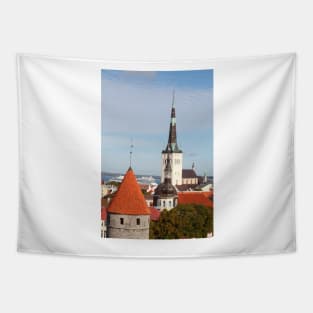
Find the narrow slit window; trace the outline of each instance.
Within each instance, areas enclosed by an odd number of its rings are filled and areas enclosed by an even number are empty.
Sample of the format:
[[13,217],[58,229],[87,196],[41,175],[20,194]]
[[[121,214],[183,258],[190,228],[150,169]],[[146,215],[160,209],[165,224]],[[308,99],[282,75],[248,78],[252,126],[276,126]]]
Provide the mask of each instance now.
[[123,225],[124,223],[124,218],[120,218],[120,224]]
[[140,218],[137,218],[136,220],[136,224],[139,225],[140,225]]

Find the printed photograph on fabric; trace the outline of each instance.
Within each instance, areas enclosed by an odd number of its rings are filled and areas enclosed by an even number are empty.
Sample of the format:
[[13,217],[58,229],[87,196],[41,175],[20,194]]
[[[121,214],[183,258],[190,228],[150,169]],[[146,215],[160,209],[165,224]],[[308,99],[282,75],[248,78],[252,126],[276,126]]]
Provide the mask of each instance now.
[[101,218],[101,238],[144,239],[174,239],[211,238],[214,233],[214,216],[213,131],[213,70],[171,71],[127,71],[102,69],[101,74],[101,206],[98,211]]

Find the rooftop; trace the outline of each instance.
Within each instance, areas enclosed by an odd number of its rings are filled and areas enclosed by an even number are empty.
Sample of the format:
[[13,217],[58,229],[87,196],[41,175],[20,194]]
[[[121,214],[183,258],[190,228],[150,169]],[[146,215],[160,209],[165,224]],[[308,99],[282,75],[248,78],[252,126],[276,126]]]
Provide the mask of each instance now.
[[213,192],[182,192],[178,193],[178,204],[200,204],[208,207],[213,208],[212,193]]
[[150,215],[150,210],[147,206],[144,196],[137,182],[136,177],[132,169],[129,168],[122,181],[117,191],[115,196],[112,200],[108,208],[108,212],[117,214],[136,215]]
[[195,184],[183,184],[181,185],[176,185],[176,187],[178,190],[179,191],[184,192],[182,191],[187,191],[194,190],[195,186]]
[[194,170],[192,169],[183,169],[182,172],[182,177],[185,178],[198,178],[198,177]]
[[158,221],[160,217],[160,211],[153,207],[148,208],[150,209],[151,215],[151,220],[154,221]]

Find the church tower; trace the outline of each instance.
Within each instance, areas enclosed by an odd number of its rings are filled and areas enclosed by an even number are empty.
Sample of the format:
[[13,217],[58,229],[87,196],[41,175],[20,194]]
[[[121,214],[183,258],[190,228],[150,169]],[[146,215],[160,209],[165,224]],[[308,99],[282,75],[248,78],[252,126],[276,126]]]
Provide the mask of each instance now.
[[176,115],[174,103],[175,101],[175,91],[173,91],[172,105],[171,112],[171,118],[170,122],[168,142],[166,148],[162,152],[162,164],[161,179],[161,183],[164,183],[165,179],[165,169],[169,158],[169,160],[171,167],[171,181],[173,185],[182,185],[182,174],[183,152],[179,148],[177,143],[176,122]]
[[177,191],[171,182],[171,175],[172,171],[170,162],[169,155],[168,155],[164,172],[164,182],[159,184],[155,191],[153,198],[153,205],[159,210],[163,210],[165,209],[170,210],[176,206],[178,201]]

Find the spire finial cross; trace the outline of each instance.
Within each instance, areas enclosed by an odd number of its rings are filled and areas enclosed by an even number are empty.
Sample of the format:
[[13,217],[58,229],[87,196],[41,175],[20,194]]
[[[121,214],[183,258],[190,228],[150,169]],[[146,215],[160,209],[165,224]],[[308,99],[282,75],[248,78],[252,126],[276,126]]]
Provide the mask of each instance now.
[[175,97],[175,88],[173,88],[172,97],[172,109],[174,107]]

